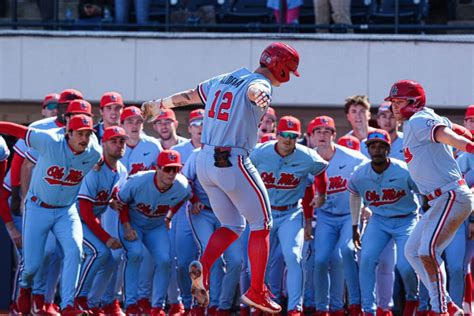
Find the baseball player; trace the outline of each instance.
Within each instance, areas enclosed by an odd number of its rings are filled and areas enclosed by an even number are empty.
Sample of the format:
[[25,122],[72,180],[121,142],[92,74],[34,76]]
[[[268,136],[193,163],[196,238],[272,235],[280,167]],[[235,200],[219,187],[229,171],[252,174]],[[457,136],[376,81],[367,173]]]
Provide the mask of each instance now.
[[[189,310],[192,304],[191,283],[188,273],[188,268],[190,263],[198,258],[199,253],[188,218],[187,213],[188,205],[183,205],[174,218],[172,227],[170,231],[171,237],[172,252],[177,258],[177,274],[180,293],[184,310]],[[185,166],[188,159],[193,152],[201,147],[201,142],[202,126],[204,115],[204,109],[197,109],[190,112],[188,129],[191,139],[183,141],[172,147],[172,149],[178,151]],[[177,305],[179,299],[172,297],[175,295],[169,295],[169,299],[171,304],[169,313],[173,314],[180,310],[181,306]],[[186,249],[186,251],[175,251],[175,249]],[[168,293],[173,292],[171,288]]]
[[390,102],[384,102],[379,106],[377,114],[377,123],[380,128],[388,132],[391,140],[390,157],[393,158],[404,161],[403,150],[403,133],[398,131],[399,122],[397,122],[391,110],[390,106]]
[[173,110],[171,109],[164,109],[158,116],[154,117],[152,121],[153,125],[153,129],[157,132],[161,146],[165,149],[169,149],[178,144],[186,141],[187,139],[183,137],[177,135],[176,130],[178,126],[178,121]]
[[392,110],[398,122],[403,122],[404,138],[404,154],[411,177],[417,185],[420,191],[429,200],[430,208],[421,218],[407,242],[405,249],[406,257],[430,293],[432,311],[437,315],[448,313],[447,304],[449,300],[443,281],[444,277],[441,271],[441,254],[452,239],[458,228],[470,214],[473,206],[472,193],[463,180],[461,172],[453,156],[451,146],[470,153],[474,152],[474,144],[461,135],[467,130],[453,124],[447,119],[438,115],[431,109],[425,107],[425,92],[419,83],[409,80],[402,80],[395,83],[392,87],[389,95],[385,100],[391,102]]
[[103,157],[103,164],[99,170],[91,170],[85,177],[78,195],[78,204],[83,230],[83,245],[85,257],[81,270],[76,292],[76,298],[75,305],[77,309],[85,311],[92,311],[93,315],[98,315],[105,312],[98,306],[109,282],[96,283],[100,290],[96,288],[93,297],[89,295],[94,280],[98,274],[105,274],[103,280],[110,280],[113,272],[110,268],[114,266],[113,258],[110,249],[120,249],[121,245],[118,239],[113,237],[100,226],[100,218],[116,193],[120,184],[124,182],[127,175],[125,167],[119,161],[125,153],[125,141],[127,136],[123,128],[115,126],[105,128],[102,135]]
[[[216,261],[212,267],[210,274],[210,301],[208,309],[208,315],[213,312],[212,307],[216,310],[220,316],[231,316],[230,310],[235,296],[235,292],[239,283],[242,261],[242,253],[240,244],[236,242],[227,248],[223,255],[223,258]],[[197,178],[196,165],[196,159],[200,149],[196,149],[191,155],[184,166],[182,173],[191,183],[193,188],[194,194],[191,200],[192,206],[187,209],[187,216],[197,245],[201,254],[206,247],[213,232],[222,226],[211,208],[208,196]],[[196,307],[193,311],[200,311]]]
[[31,288],[32,280],[40,265],[43,251],[49,231],[53,232],[64,252],[63,271],[61,281],[62,315],[82,315],[73,306],[75,285],[78,275],[82,251],[82,230],[79,217],[74,204],[82,179],[100,159],[101,149],[95,141],[89,141],[93,129],[91,117],[83,115],[76,115],[70,119],[68,133],[64,135],[57,133],[44,131],[6,122],[0,122],[0,132],[26,139],[27,145],[37,150],[40,154],[37,164],[33,172],[32,181],[26,201],[25,210],[23,243],[24,249],[24,265],[21,275],[20,290],[17,302],[18,310],[23,313],[29,313],[31,305]]
[[[126,140],[126,148],[124,157],[119,160],[125,167],[129,176],[139,172],[153,169],[158,155],[161,150],[161,146],[156,139],[143,133],[143,126],[144,120],[140,109],[134,106],[130,106],[123,109],[120,118],[120,122],[128,137]],[[151,296],[151,291],[153,275],[155,267],[153,260],[148,252],[145,248],[144,252],[148,257],[147,264],[140,267],[140,277],[142,286],[139,290],[138,294],[140,299],[139,302],[142,312],[149,314],[151,307],[149,300]],[[118,313],[118,301],[120,290],[122,286],[121,273],[115,272],[109,287],[106,291],[102,299],[103,303],[107,305],[109,310],[114,308]],[[107,209],[103,216],[103,226],[108,233],[115,238],[119,238],[118,225],[119,221],[117,213],[111,209]],[[117,271],[122,259],[122,250],[114,250],[112,253],[115,259],[114,261],[117,266],[113,271]]]
[[248,157],[249,152],[255,147],[257,139],[257,127],[269,104],[273,86],[278,86],[290,80],[290,74],[298,75],[299,55],[295,49],[285,43],[273,43],[263,50],[260,60],[260,66],[253,72],[243,68],[217,76],[199,84],[197,88],[185,91],[157,101],[145,102],[143,106],[145,112],[156,116],[162,108],[170,108],[192,104],[205,104],[205,112],[202,139],[203,148],[198,155],[196,165],[198,178],[208,194],[212,208],[223,226],[213,233],[200,261],[193,262],[190,267],[190,274],[193,280],[193,291],[198,303],[205,306],[209,303],[208,291],[208,279],[211,266],[238,237],[245,227],[246,218],[251,230],[248,250],[252,274],[250,289],[241,297],[244,303],[270,313],[278,313],[282,308],[272,300],[264,282],[269,250],[269,231],[272,223],[268,196],[262,180]]
[[259,124],[258,129],[258,139],[261,139],[265,134],[270,133],[275,133],[276,131],[276,127],[277,117],[274,108],[270,107],[269,106],[265,114]]
[[[405,163],[389,156],[391,142],[389,134],[385,130],[380,129],[368,133],[366,144],[371,160],[360,165],[351,176],[348,186],[350,193],[350,203],[352,215],[353,235],[353,242],[358,249],[362,248],[359,269],[359,273],[363,310],[365,315],[375,315],[376,310],[375,297],[375,273],[380,255],[393,237],[397,245],[397,267],[402,277],[406,294],[406,302],[404,315],[414,315],[414,310],[407,311],[418,299],[418,284],[416,274],[406,259],[404,253],[405,243],[417,223],[418,206],[414,193],[418,193],[418,189],[410,177]],[[362,202],[370,208],[373,214],[369,220],[361,244],[359,227]]]
[[[329,264],[335,248],[340,248],[342,255],[344,270],[349,296],[349,315],[361,315],[361,311],[357,264],[355,260],[355,250],[351,239],[352,235],[349,201],[349,193],[347,189],[347,184],[356,166],[367,160],[360,152],[359,152],[334,144],[336,133],[334,121],[330,116],[320,116],[311,121],[310,132],[310,143],[315,146],[318,154],[330,164],[326,172],[329,179],[326,204],[316,210],[317,222],[314,238],[315,242],[314,247],[314,282],[317,287],[315,294],[316,314],[326,316],[329,312]],[[343,309],[343,305],[333,307],[335,312]]]
[[41,111],[43,118],[47,118],[57,116],[58,110],[58,103],[60,95],[56,93],[52,93],[45,96],[43,101],[42,104],[42,111]]
[[100,114],[102,118],[100,122],[95,125],[96,135],[100,143],[104,134],[104,129],[113,126],[118,126],[120,123],[120,116],[122,112],[125,105],[124,105],[122,96],[116,92],[107,92],[102,95],[100,102]]
[[163,309],[166,302],[166,297],[171,269],[170,247],[169,236],[167,231],[170,227],[172,217],[182,204],[191,197],[191,189],[185,177],[179,173],[182,166],[179,153],[173,150],[164,150],[158,156],[156,170],[141,172],[130,177],[122,187],[117,195],[119,201],[122,205],[120,217],[122,224],[119,229],[120,237],[125,249],[126,256],[125,275],[125,303],[127,315],[142,313],[137,303],[138,299],[137,294],[139,269],[144,245],[152,255],[157,267],[153,282],[152,316],[166,315]]
[[[252,152],[250,158],[259,172],[268,191],[269,195],[274,223],[270,233],[270,259],[269,274],[272,275],[272,258],[280,246],[288,270],[287,275],[288,303],[288,315],[301,315],[303,300],[303,262],[302,253],[304,241],[312,238],[313,207],[321,207],[325,201],[327,182],[325,170],[328,164],[313,150],[295,143],[297,139],[301,134],[301,124],[299,120],[291,116],[284,116],[279,121],[277,129],[277,141],[268,142],[259,147]],[[317,177],[318,192],[313,202],[314,191],[312,183],[307,184],[309,174]],[[304,196],[306,201],[304,216],[302,201]],[[273,294],[279,289],[272,289]]]

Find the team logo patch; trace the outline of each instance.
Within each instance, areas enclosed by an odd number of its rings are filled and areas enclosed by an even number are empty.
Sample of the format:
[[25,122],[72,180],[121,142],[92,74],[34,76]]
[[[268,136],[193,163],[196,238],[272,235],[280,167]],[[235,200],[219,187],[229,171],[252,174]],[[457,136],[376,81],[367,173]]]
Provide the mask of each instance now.
[[433,119],[429,119],[427,121],[426,119],[426,124],[429,128],[430,127],[434,126],[440,123],[438,120]]
[[110,100],[114,102],[118,100],[117,99],[116,96],[112,94],[111,96],[110,94]]
[[172,161],[176,161],[177,159],[177,155],[173,154],[174,153],[169,153],[168,155],[168,159]]
[[80,106],[82,110],[87,110],[87,105],[83,102],[82,103],[81,101]]
[[346,179],[342,176],[335,176],[329,178],[329,184],[327,192],[327,194],[332,194],[345,191],[347,190],[347,179]]
[[392,96],[392,97],[397,95],[398,93],[398,88],[397,86],[393,86],[390,92],[390,96]]
[[323,118],[320,119],[321,123],[325,125],[328,125],[329,124],[329,120],[328,119],[323,117]]
[[287,125],[289,128],[293,128],[294,126],[294,122],[291,120],[287,120]]
[[83,125],[84,124],[85,125],[89,125],[89,119],[85,118],[82,120]]
[[352,140],[348,140],[347,142],[347,146],[351,148],[354,148],[355,146],[354,142]]

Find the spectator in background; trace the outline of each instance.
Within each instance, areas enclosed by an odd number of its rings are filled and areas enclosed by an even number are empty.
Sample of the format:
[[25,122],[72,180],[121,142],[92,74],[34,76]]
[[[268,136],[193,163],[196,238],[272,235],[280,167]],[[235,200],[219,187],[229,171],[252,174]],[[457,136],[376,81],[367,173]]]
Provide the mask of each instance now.
[[149,20],[150,6],[150,0],[119,0],[115,0],[115,17],[116,23],[125,24],[129,22],[130,12],[130,5],[132,1],[134,2],[135,13],[136,17],[136,24],[143,25],[148,24]]
[[110,10],[111,4],[106,0],[80,0],[78,4],[78,24],[93,24],[102,22],[105,16],[106,10]]
[[[331,17],[334,24],[352,25],[350,8],[351,4],[351,0],[314,0],[315,20],[315,24],[328,25],[331,23]],[[326,29],[318,29],[317,32],[326,33],[330,30]],[[351,29],[347,29],[348,34],[354,31]]]
[[[298,22],[300,8],[303,4],[303,0],[283,0],[285,1],[277,0],[267,0],[267,7],[273,9],[275,19],[277,23],[290,24],[298,24],[299,20]],[[283,3],[283,8],[280,8],[280,3]],[[281,18],[283,16],[284,21],[282,23]]]

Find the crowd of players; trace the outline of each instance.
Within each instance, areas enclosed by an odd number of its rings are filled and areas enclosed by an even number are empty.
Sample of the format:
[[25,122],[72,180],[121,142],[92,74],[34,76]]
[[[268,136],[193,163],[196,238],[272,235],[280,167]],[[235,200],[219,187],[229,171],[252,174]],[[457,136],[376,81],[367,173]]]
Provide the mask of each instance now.
[[[221,226],[196,175],[196,157],[200,149],[204,109],[190,111],[188,123],[189,140],[176,134],[178,122],[172,109],[164,110],[150,122],[160,138],[150,137],[143,132],[145,120],[139,107],[125,106],[119,93],[107,92],[100,100],[100,122],[93,127],[91,106],[78,90],[68,89],[61,93],[47,95],[42,105],[43,119],[31,124],[29,130],[10,124],[0,124],[0,131],[20,137],[15,146],[10,170],[5,173],[9,151],[2,138],[0,167],[4,180],[0,195],[0,213],[17,251],[18,260],[10,310],[12,314],[57,315],[146,315],[231,315],[237,290],[244,294],[249,285],[249,268],[247,256],[248,228],[212,267],[210,279],[210,295],[207,310],[193,302],[188,267],[204,250],[213,231]],[[377,112],[378,129],[370,127],[370,105],[367,96],[354,96],[346,99],[345,114],[353,130],[339,139],[333,117],[321,116],[312,119],[303,133],[299,119],[291,116],[278,118],[273,108],[269,108],[259,124],[259,143],[250,156],[269,193],[273,220],[270,236],[270,253],[266,281],[277,302],[287,298],[287,314],[292,315],[391,315],[394,299],[404,301],[403,316],[429,315],[430,299],[407,260],[404,250],[407,240],[425,206],[407,170],[402,144],[403,136],[388,103],[381,104]],[[450,297],[448,307],[450,315],[461,315],[465,300],[470,303],[471,222],[467,220],[458,231],[453,241],[444,252]],[[85,150],[71,165],[50,167],[41,175],[34,166],[52,162]],[[458,161],[468,186],[474,185],[468,154],[459,154]],[[474,130],[474,106],[467,109],[464,124],[468,130]],[[38,234],[33,244],[23,242],[25,234]],[[68,201],[74,201],[74,208],[65,208],[66,218],[57,205],[68,205]],[[52,209],[50,214],[35,214],[35,208]],[[241,304],[240,315],[248,315],[251,309]],[[22,217],[25,203],[31,204],[27,218]],[[60,288],[61,306],[55,304],[56,291]],[[25,266],[23,255],[29,251],[29,264]],[[50,231],[46,239],[40,236],[41,232]],[[51,188],[61,183],[60,192]]]

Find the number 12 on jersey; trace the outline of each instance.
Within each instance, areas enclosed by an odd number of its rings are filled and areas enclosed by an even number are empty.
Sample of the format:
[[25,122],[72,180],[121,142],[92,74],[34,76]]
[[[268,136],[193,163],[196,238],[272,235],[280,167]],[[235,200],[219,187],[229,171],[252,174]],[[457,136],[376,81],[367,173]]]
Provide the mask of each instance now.
[[224,121],[228,121],[229,117],[229,109],[231,108],[232,104],[233,96],[232,92],[225,92],[222,97],[221,101],[219,105],[217,105],[217,101],[218,101],[221,94],[222,90],[218,90],[215,94],[215,95],[211,108],[208,112],[208,117],[211,118],[215,118],[216,116],[216,106],[217,108],[217,119],[220,120]]

